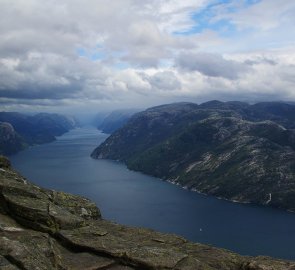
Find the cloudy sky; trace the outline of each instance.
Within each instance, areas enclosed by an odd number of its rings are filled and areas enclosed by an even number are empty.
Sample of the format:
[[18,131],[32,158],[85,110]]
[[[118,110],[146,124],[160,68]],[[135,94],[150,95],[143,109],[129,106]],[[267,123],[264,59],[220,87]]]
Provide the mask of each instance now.
[[0,0],[0,102],[1,110],[29,111],[96,111],[109,108],[144,107],[178,101],[192,101],[197,103],[213,99],[228,100],[240,100],[252,102],[274,100],[295,101],[295,1],[291,0],[82,0]]

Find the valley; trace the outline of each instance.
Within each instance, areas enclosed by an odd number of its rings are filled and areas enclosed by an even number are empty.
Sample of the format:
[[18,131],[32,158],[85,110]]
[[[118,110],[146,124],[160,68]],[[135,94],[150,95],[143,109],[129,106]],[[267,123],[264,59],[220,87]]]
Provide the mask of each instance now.
[[92,159],[89,155],[95,146],[103,142],[108,136],[91,127],[75,129],[59,137],[53,142],[32,147],[10,157],[12,164],[16,170],[36,184],[46,188],[67,192],[89,198],[99,206],[103,217],[121,224],[132,226],[150,228],[165,233],[172,233],[183,236],[191,241],[203,243],[228,249],[244,255],[266,255],[278,258],[295,259],[293,248],[295,240],[295,214],[284,211],[265,207],[234,203],[190,191],[157,178],[127,169],[125,165],[116,161],[100,159],[98,160]]
[[198,105],[193,103],[179,103],[164,105],[148,109],[135,115],[120,129],[115,132],[93,151],[92,157],[99,159],[112,159],[124,162],[129,169],[158,177],[192,190],[233,201],[263,205],[295,211],[295,134],[294,130],[295,122],[295,106],[282,103],[260,103],[252,105],[239,102],[226,102],[212,101]]

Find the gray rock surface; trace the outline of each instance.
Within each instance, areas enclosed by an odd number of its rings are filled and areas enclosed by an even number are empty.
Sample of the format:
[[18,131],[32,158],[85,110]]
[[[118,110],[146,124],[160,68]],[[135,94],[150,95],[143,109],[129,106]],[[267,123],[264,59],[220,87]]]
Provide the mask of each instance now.
[[147,269],[156,270],[251,270],[295,270],[295,262],[274,259],[266,257],[244,257],[226,250],[216,248],[206,245],[190,242],[176,235],[159,233],[152,230],[124,226],[102,219],[98,208],[88,199],[65,193],[44,189],[34,185],[10,168],[10,164],[4,157],[0,157],[0,270],[41,270],[46,269],[71,270],[143,270]]

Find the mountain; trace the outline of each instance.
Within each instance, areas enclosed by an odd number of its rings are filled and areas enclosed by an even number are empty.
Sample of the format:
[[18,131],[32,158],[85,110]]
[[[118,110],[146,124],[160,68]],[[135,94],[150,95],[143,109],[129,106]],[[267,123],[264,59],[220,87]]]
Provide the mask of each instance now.
[[244,257],[226,250],[215,248],[211,246],[190,242],[185,239],[175,235],[159,233],[148,229],[129,227],[121,225],[102,219],[100,211],[93,202],[83,197],[41,188],[31,183],[12,169],[7,159],[0,156],[0,268],[10,270],[24,269],[55,270],[101,269],[110,270],[253,270],[269,269],[284,270],[292,270],[295,266],[295,262],[274,259],[267,257]]
[[0,154],[13,154],[23,149],[26,145],[24,141],[21,136],[16,133],[13,127],[10,123],[4,122],[0,122]]
[[117,110],[112,112],[105,117],[98,126],[98,129],[102,130],[105,133],[111,134],[112,133],[123,126],[129,119],[129,118],[137,112],[139,111],[135,109],[125,109],[123,110]]
[[260,103],[252,105],[239,102],[229,102],[211,101],[200,105],[189,103],[179,103],[155,107],[134,115],[125,126],[113,133],[108,139],[92,152],[92,158],[103,158],[119,160],[126,163],[128,168],[158,177],[192,190],[234,201],[264,205],[295,211],[295,133],[293,129],[295,125],[295,106],[281,103]]
[[59,136],[66,132],[75,127],[77,123],[73,118],[57,114],[41,113],[32,116],[19,113],[15,112],[0,112],[0,130],[1,134],[0,141],[0,153],[5,154],[12,154],[22,150],[25,146],[29,145],[40,144],[50,142],[54,140],[56,136]]

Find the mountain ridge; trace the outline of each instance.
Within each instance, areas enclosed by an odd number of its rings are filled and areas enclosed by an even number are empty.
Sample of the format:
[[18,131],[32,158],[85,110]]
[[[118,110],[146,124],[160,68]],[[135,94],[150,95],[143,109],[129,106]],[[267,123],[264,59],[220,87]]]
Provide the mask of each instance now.
[[58,114],[40,113],[33,115],[28,115],[15,112],[0,112],[0,154],[4,154],[6,155],[13,154],[24,149],[26,147],[30,145],[46,143],[53,141],[57,135],[59,136],[77,126],[77,123],[74,118]]
[[130,118],[133,115],[139,111],[138,109],[120,109],[122,110],[117,110],[113,111],[105,116],[101,123],[98,125],[97,126],[98,129],[105,133],[110,134],[112,133],[123,126]]
[[[186,188],[230,200],[271,206],[295,211],[295,141],[294,124],[295,106],[278,103],[260,103],[252,105],[236,102],[225,103],[216,101],[212,101],[200,105],[189,103],[179,103],[154,107],[133,116],[126,125],[112,135],[92,152],[92,158],[105,158],[119,160],[126,163],[128,168],[158,177],[180,185]],[[264,109],[266,114],[261,114]]]

